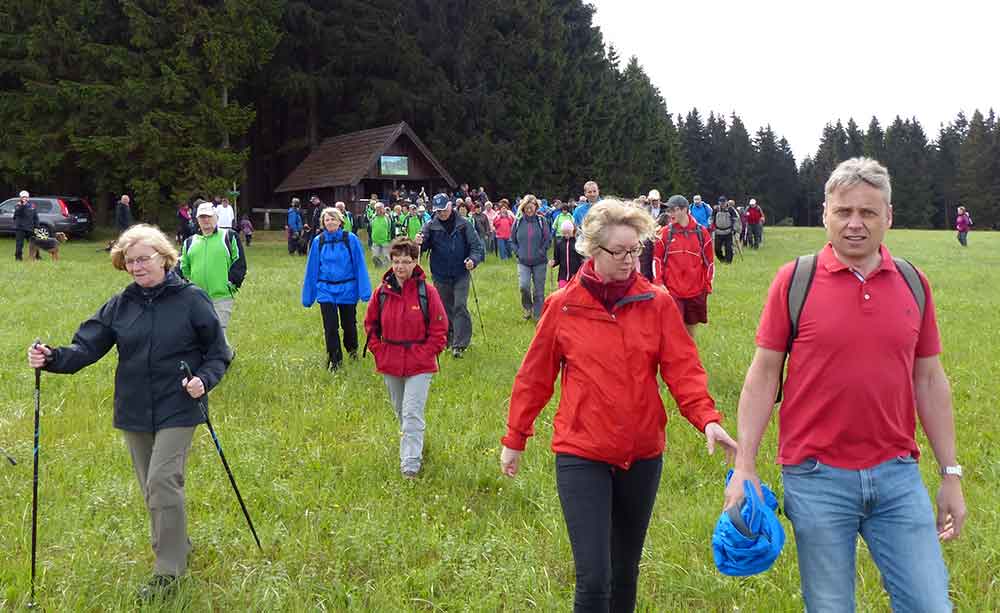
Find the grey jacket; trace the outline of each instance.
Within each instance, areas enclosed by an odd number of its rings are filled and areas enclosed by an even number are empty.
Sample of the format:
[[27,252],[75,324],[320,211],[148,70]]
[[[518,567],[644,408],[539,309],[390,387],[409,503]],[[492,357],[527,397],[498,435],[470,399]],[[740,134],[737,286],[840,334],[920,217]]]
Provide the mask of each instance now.
[[522,217],[517,219],[512,227],[511,241],[519,263],[529,266],[533,266],[548,262],[547,251],[551,243],[552,238],[549,224],[544,216],[536,215],[529,217]]

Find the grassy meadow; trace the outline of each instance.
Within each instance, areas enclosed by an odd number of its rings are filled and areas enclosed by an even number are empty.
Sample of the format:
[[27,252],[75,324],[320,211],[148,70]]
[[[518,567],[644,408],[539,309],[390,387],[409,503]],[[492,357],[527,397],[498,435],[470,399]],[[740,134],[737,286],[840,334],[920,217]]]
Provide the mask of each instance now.
[[[371,356],[327,373],[319,308],[302,309],[299,297],[305,258],[288,256],[279,234],[260,233],[248,252],[248,279],[237,301],[229,333],[239,357],[212,396],[213,421],[262,540],[263,552],[256,550],[206,429],[198,429],[187,470],[189,532],[194,546],[189,571],[176,598],[144,608],[150,611],[568,611],[573,607],[573,562],[555,488],[550,436],[555,399],[541,415],[516,480],[500,476],[498,457],[512,381],[534,328],[521,318],[514,263],[491,259],[474,274],[487,338],[470,295],[475,328],[472,346],[461,361],[444,354],[427,405],[427,448],[423,473],[417,481],[402,480],[398,467],[398,428]],[[114,354],[73,376],[43,374],[38,601],[48,611],[133,611],[135,590],[150,577],[152,563],[146,514],[122,436],[112,428]],[[1000,234],[972,232],[968,249],[960,249],[952,232],[892,230],[887,241],[893,252],[912,261],[931,278],[944,347],[943,360],[953,388],[965,494],[970,513],[962,539],[944,546],[957,611],[1000,611],[1000,431],[996,401],[1000,394]],[[15,263],[13,240],[2,239],[0,263],[0,445],[17,458],[19,465],[0,464],[0,611],[21,608],[29,599],[33,372],[26,365],[25,349],[36,336],[51,344],[66,344],[78,325],[130,279],[112,269],[98,242],[65,243],[62,262]],[[788,522],[789,544],[770,572],[736,580],[716,572],[709,538],[721,508],[725,459],[705,454],[703,439],[669,403],[668,442],[661,485],[643,555],[638,604],[639,611],[802,611],[795,551]],[[752,353],[755,328],[769,281],[780,264],[823,245],[821,229],[768,228],[763,248],[718,269],[708,325],[697,339],[713,393],[734,436],[736,400]],[[867,552],[859,554],[858,611],[889,611],[889,604]],[[762,477],[780,493],[773,422],[764,441],[759,469]],[[925,482],[936,493],[936,465],[921,433]]]

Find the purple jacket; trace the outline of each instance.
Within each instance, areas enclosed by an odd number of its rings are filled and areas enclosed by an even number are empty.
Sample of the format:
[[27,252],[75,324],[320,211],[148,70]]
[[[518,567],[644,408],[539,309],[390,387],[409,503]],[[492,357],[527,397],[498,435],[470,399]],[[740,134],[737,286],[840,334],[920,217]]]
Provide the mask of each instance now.
[[972,224],[971,218],[967,213],[963,213],[956,218],[956,227],[957,231],[962,232],[968,232]]

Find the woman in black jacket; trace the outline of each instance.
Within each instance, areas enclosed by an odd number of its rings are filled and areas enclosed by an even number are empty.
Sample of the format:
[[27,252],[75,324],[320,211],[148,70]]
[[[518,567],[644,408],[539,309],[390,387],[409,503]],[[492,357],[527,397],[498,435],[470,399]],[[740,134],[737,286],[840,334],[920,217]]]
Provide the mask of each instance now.
[[[229,364],[227,345],[212,303],[204,291],[173,273],[179,255],[165,235],[155,227],[143,224],[131,227],[121,235],[111,250],[112,266],[130,273],[134,282],[113,297],[79,327],[70,345],[56,348],[35,344],[28,350],[29,366],[55,373],[75,373],[103,357],[115,345],[120,357],[115,375],[114,426],[123,431],[150,517],[152,544],[156,557],[153,578],[139,595],[146,598],[174,590],[177,578],[185,572],[190,545],[187,534],[184,487],[184,469],[196,425],[205,421],[197,400],[219,383]],[[180,360],[188,362],[195,376],[189,381],[178,372]]]
[[552,268],[558,267],[558,288],[563,288],[578,271],[584,260],[584,256],[577,252],[575,246],[575,229],[572,221],[564,220],[559,229],[559,236],[554,240],[553,257],[549,264]]

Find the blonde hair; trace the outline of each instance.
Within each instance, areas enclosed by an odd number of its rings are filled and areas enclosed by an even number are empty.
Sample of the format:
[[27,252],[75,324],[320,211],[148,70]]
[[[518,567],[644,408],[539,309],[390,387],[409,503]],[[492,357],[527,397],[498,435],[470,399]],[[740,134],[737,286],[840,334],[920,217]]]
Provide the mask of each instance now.
[[138,244],[144,244],[155,250],[162,258],[163,266],[166,271],[175,267],[179,259],[178,252],[163,232],[157,227],[146,224],[138,224],[132,226],[120,235],[110,251],[112,264],[116,270],[127,270],[124,263],[126,254],[129,249]]
[[320,216],[320,226],[325,224],[324,218],[328,216],[332,217],[338,220],[343,227],[344,223],[344,216],[342,212],[338,209],[334,207],[328,206],[323,209]]
[[592,257],[606,240],[611,227],[616,226],[627,226],[635,230],[640,241],[645,241],[653,238],[656,230],[656,224],[650,215],[640,208],[628,205],[617,199],[604,199],[594,205],[587,213],[577,232],[576,249],[582,255]]
[[539,202],[536,196],[532,194],[526,194],[521,200],[519,206],[519,210],[522,210],[525,205],[530,204],[534,206],[536,211],[540,208]]

